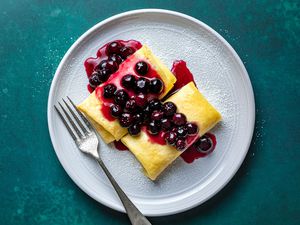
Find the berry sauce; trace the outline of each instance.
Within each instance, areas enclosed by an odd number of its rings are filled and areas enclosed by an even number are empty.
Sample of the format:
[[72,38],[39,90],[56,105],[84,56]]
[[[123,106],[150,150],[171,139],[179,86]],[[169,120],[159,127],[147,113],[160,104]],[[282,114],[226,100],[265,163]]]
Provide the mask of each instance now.
[[184,86],[192,81],[193,81],[196,86],[193,75],[187,67],[186,62],[182,60],[177,60],[173,62],[173,65],[171,70],[172,72],[175,76],[177,80],[174,86],[170,92],[171,93],[173,93],[177,91]]
[[[107,49],[108,46],[111,42],[102,46],[97,52],[97,57],[89,57],[89,58],[85,60],[84,64],[86,72],[88,78],[90,78],[93,72],[96,71],[97,68],[101,61],[106,60],[110,57],[109,56]],[[142,47],[142,44],[139,42],[135,40],[130,40],[126,41],[122,40],[116,40],[116,42],[118,42],[127,47],[131,48],[132,50],[132,54],[136,51]],[[90,93],[93,92],[94,89],[88,84],[88,90]]]
[[[172,95],[173,94],[191,81],[195,83],[193,75],[187,67],[186,62],[182,60],[177,60],[172,63],[174,64],[173,65],[171,70],[174,75],[175,75],[177,80],[169,94],[163,99],[165,99]],[[188,147],[181,155],[182,159],[187,163],[191,163],[196,159],[207,156],[208,154],[212,153],[215,148],[217,143],[215,135],[211,134],[212,133],[207,133],[206,136],[208,136],[212,141],[213,146],[212,147],[210,151],[206,153],[198,151],[196,146],[192,144],[200,137],[191,136],[187,138],[187,147]],[[162,131],[157,135],[156,136],[149,134],[148,133],[149,139],[151,142],[163,145],[166,144],[166,143],[163,137],[164,137],[164,132]]]
[[103,93],[104,86],[100,86],[102,87],[96,88],[95,92],[97,97],[101,99],[102,103],[101,111],[104,117],[109,121],[113,121],[116,119],[111,115],[110,111],[110,107],[112,103],[113,105],[113,99],[104,99],[102,92]]
[[215,148],[217,143],[215,135],[209,133],[204,134],[209,137],[212,141],[213,144],[211,149],[210,151],[206,153],[198,151],[196,146],[194,145],[192,145],[186,150],[181,154],[182,159],[187,163],[191,163],[196,159],[207,156],[207,155],[212,153],[213,152]]
[[[200,137],[197,135],[188,136],[186,140],[187,144],[186,150],[180,155],[183,160],[187,163],[193,163],[196,159],[204,157],[213,152],[216,146],[217,142],[215,135],[211,133],[204,134],[211,139],[212,145],[211,149],[206,153],[202,151],[199,151],[195,143]],[[182,60],[176,60],[173,64],[171,71],[173,72],[177,79],[176,83],[170,93],[173,93],[177,91],[182,87],[188,83],[192,81],[195,83],[192,73],[189,70],[186,65],[186,62]],[[146,127],[142,127],[142,131],[147,133],[149,138],[150,142],[162,145],[166,145],[167,144],[164,137],[166,132],[161,131],[156,135],[150,134]],[[117,149],[123,151],[128,149],[123,143],[119,141],[115,141],[114,144]]]
[[[211,133],[206,133],[205,135],[209,137],[212,141],[213,145],[211,150],[207,153],[202,152],[198,151],[196,146],[194,145],[192,145],[187,149],[180,155],[181,157],[185,162],[190,164],[191,163],[200,158],[205,157],[213,152],[216,146],[217,142],[215,135]],[[163,145],[166,144],[164,138],[162,138],[163,134],[162,131],[160,134],[155,136],[151,135],[152,139],[151,137],[150,141],[156,143]],[[120,141],[114,141],[114,144],[115,148],[121,151],[123,151],[130,150]]]
[[[130,98],[131,98],[137,95],[133,89],[127,89],[122,86],[121,81],[124,76],[128,74],[132,74],[138,80],[141,76],[137,74],[134,68],[134,66],[140,59],[136,58],[133,54],[124,61],[125,63],[120,64],[118,71],[111,75],[107,81],[95,89],[97,98],[99,98],[103,104],[101,108],[102,113],[107,120],[112,121],[116,120],[116,118],[112,117],[110,113],[110,107],[113,102],[113,99],[104,99],[103,95],[103,91],[105,84],[113,84],[117,87],[118,91],[120,89],[125,89]],[[154,79],[160,78],[159,74],[152,68],[150,64],[149,65],[149,69],[146,77],[144,77],[150,81]],[[146,97],[148,101],[158,96],[160,94],[156,94],[148,93]]]
[[[154,135],[150,134],[148,130],[144,128],[143,129],[148,135],[148,139],[151,143],[155,143],[161,145],[165,145],[167,144],[164,137],[165,137],[165,133],[164,131],[160,131],[157,135]],[[188,136],[186,139],[187,146],[185,147],[187,148],[193,144],[198,138],[198,135],[190,135],[192,136]]]
[[115,148],[121,151],[125,151],[130,149],[126,148],[128,147],[126,146],[120,141],[114,141],[114,144]]
[[89,83],[87,86],[88,91],[91,93],[95,90],[90,86],[90,85]]
[[142,130],[147,133],[148,137],[148,140],[152,143],[160,144],[161,145],[165,145],[167,144],[164,138],[165,134],[165,132],[161,131],[156,135],[149,134],[151,133],[145,128],[147,127],[143,127],[143,129]]

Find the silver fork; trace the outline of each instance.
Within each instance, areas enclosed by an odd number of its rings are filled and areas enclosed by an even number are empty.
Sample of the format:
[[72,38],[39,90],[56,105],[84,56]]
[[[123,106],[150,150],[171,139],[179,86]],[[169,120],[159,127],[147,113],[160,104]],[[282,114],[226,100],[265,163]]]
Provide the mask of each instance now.
[[65,126],[79,149],[83,152],[95,158],[107,176],[118,195],[125,209],[130,220],[132,225],[152,225],[147,219],[136,207],[120,187],[115,180],[106,167],[99,155],[98,150],[98,143],[99,145],[98,137],[95,130],[88,120],[77,108],[71,99],[67,97],[72,106],[72,107],[63,99],[62,99],[67,109],[64,108],[61,103],[58,103],[65,116],[65,118],[60,110],[54,105],[54,107]]

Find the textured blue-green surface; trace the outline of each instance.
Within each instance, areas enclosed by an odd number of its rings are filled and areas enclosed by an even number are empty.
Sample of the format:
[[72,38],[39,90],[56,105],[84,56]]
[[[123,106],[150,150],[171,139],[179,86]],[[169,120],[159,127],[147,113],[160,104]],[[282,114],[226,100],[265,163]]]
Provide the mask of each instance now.
[[62,57],[73,42],[91,26],[108,17],[124,11],[141,8],[163,8],[179,11],[198,18],[212,27],[228,40],[239,54],[249,73],[254,89],[256,101],[256,127],[251,147],[245,161],[235,177],[221,192],[205,204],[182,214],[159,218],[149,218],[155,224],[300,224],[300,136],[299,127],[300,111],[299,107],[300,65],[299,61],[300,41],[300,4],[295,1],[178,1],[111,1],[90,0],[86,1],[11,1],[0,2],[0,168],[0,224],[117,224],[129,224],[126,215],[111,210],[94,201],[81,191],[69,178],[58,161],[52,147],[48,133],[46,111],[48,92],[55,71]]

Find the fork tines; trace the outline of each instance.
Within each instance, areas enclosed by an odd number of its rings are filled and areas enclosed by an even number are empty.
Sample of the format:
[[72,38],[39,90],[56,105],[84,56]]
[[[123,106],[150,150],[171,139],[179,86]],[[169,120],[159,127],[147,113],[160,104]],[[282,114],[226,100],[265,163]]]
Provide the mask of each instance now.
[[[64,103],[67,109],[65,109],[63,105],[59,102],[58,103],[63,113],[54,105],[54,107],[67,129],[70,134],[75,141],[84,137],[88,135],[92,132],[94,132],[94,129],[90,123],[86,118],[77,108],[71,99],[67,96],[69,103],[63,99],[62,100]],[[72,107],[68,104],[71,103]],[[65,117],[63,115],[64,113]]]

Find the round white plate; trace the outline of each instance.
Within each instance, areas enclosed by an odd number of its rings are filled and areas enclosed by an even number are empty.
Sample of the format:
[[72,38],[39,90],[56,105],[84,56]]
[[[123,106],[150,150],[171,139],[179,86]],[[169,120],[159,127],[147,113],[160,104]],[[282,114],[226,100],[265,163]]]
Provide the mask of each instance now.
[[89,95],[86,86],[88,82],[83,64],[84,60],[91,56],[95,56],[98,48],[107,42],[117,39],[136,39],[149,46],[156,55],[170,68],[175,59],[184,59],[194,75],[198,87],[208,100],[221,112],[223,119],[212,131],[217,137],[217,146],[214,152],[207,157],[199,159],[190,164],[185,163],[181,158],[177,159],[160,177],[157,181],[153,182],[142,174],[141,167],[138,162],[129,151],[119,151],[110,146],[101,143],[100,150],[101,156],[114,177],[136,205],[145,215],[152,216],[169,215],[184,211],[205,202],[224,187],[237,171],[244,159],[251,141],[255,118],[255,106],[253,92],[249,78],[242,62],[231,46],[215,31],[203,23],[189,16],[171,11],[155,9],[146,9],[127,12],[109,18],[91,28],[76,41],[64,56],[56,72],[50,90],[48,104],[48,122],[51,139],[58,158],[66,171],[78,186],[90,196],[105,205],[116,210],[124,212],[124,208],[104,174],[98,166],[95,161],[79,152],[53,108],[62,97],[69,96],[78,104]]

